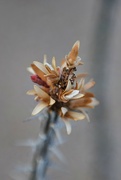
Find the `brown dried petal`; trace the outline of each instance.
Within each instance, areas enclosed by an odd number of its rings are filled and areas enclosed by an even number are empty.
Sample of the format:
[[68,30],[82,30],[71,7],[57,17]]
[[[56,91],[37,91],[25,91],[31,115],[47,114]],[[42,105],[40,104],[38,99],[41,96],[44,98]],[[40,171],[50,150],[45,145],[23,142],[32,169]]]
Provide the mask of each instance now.
[[43,75],[45,75],[35,64],[31,64],[31,66],[34,71],[42,80],[46,82],[46,77]]
[[68,55],[68,60],[70,64],[74,64],[74,62],[76,59],[77,58],[80,45],[80,42],[79,41],[75,41],[77,42],[73,45],[72,49]]

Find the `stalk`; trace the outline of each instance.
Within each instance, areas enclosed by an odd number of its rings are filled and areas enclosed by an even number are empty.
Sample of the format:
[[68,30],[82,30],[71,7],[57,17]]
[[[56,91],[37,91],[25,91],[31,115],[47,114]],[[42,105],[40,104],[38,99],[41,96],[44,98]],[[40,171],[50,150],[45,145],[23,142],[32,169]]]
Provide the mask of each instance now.
[[[57,112],[53,111],[52,112],[48,111],[48,117],[46,122],[45,120],[45,123],[43,131],[43,139],[40,135],[38,138],[38,142],[35,148],[35,151],[32,162],[32,171],[29,180],[41,180],[45,178],[47,171],[48,168],[50,163],[49,152],[49,148],[53,146],[55,137],[56,135],[54,128],[51,126],[53,126],[57,123],[58,119],[58,115]],[[54,118],[53,116],[54,113]]]

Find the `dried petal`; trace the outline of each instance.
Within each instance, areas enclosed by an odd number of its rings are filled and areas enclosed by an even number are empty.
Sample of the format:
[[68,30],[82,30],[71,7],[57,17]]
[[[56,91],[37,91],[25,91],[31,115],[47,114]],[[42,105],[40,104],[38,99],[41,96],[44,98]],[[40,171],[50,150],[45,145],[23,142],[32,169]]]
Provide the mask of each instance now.
[[26,94],[29,95],[35,95],[36,94],[35,90],[29,90],[29,92],[28,90]]
[[35,91],[38,95],[38,96],[44,100],[48,100],[50,97],[48,94],[36,85],[34,85],[34,89]]
[[95,82],[92,80],[89,81],[89,82],[84,85],[84,88],[85,90],[89,89],[95,85]]
[[54,56],[52,59],[52,66],[55,71],[56,71],[56,61]]
[[33,64],[37,66],[35,67],[37,67],[45,74],[49,73],[48,72],[44,65],[41,63],[37,61],[34,61]]
[[40,70],[35,64],[31,64],[32,69],[33,69],[38,76],[44,81],[46,82],[46,77],[44,75],[43,71]]
[[65,118],[72,119],[76,121],[77,120],[82,120],[86,117],[85,116],[83,113],[71,111],[69,111],[65,114]]
[[71,125],[69,121],[67,120],[63,120],[65,124],[68,136],[71,132]]
[[36,106],[32,112],[32,115],[36,115],[37,114],[41,111],[46,107],[47,107],[47,103],[42,102],[40,103]]
[[55,100],[54,99],[50,97],[50,100],[49,105],[53,105],[55,102]]
[[65,96],[65,98],[68,99],[66,100],[71,99],[79,93],[79,90],[73,90],[70,94]]
[[36,74],[32,68],[33,67],[28,67],[27,70],[34,75]]

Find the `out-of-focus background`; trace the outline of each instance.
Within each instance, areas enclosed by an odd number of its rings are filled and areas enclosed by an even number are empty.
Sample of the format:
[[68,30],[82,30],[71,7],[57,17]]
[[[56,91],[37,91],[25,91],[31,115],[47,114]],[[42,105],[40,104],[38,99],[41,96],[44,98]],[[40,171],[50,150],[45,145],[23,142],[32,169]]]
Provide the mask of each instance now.
[[[96,82],[96,86],[92,90],[101,104],[93,110],[89,111],[91,122],[84,121],[78,122],[73,125],[71,136],[66,135],[66,130],[64,126],[63,131],[63,137],[69,140],[59,147],[66,158],[67,163],[65,171],[53,169],[48,171],[48,179],[59,180],[65,179],[70,180],[121,180],[121,119],[120,115],[121,109],[121,97],[120,93],[121,83],[121,0],[60,0],[0,0],[0,180],[12,179],[13,173],[13,169],[19,165],[22,166],[30,163],[32,154],[29,148],[15,146],[17,142],[24,140],[37,138],[39,131],[39,123],[37,120],[25,123],[22,121],[30,116],[32,110],[36,104],[31,97],[26,95],[26,91],[33,88],[33,83],[30,81],[29,74],[26,70],[33,60],[43,60],[43,55],[46,53],[48,57],[48,61],[51,62],[52,55],[56,57],[59,66],[60,60],[68,53],[76,40],[80,40],[81,44],[80,55],[85,65],[78,68],[80,72],[89,72],[90,78],[94,78]],[[22,179],[22,172],[18,175],[15,175],[17,180]],[[64,167],[59,160],[56,161]]]

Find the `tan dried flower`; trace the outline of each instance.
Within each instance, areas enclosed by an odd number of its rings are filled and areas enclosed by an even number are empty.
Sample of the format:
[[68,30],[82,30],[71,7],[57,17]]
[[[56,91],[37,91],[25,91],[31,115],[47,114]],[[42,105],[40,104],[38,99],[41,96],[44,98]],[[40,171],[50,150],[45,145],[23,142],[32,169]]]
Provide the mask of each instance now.
[[85,118],[89,119],[88,115],[87,114],[84,109],[85,108],[94,108],[98,103],[98,101],[97,101],[92,93],[88,92],[88,88],[89,89],[94,86],[95,82],[91,80],[87,83],[85,83],[85,80],[86,74],[81,74],[77,75],[75,74],[76,68],[77,66],[82,64],[81,59],[78,55],[79,47],[80,47],[80,43],[78,40],[73,46],[71,50],[68,55],[67,55],[63,61],[61,66],[56,67],[56,61],[54,57],[52,59],[52,65],[48,63],[47,64],[46,56],[44,56],[44,62],[42,63],[35,61],[31,64],[31,68],[30,66],[27,70],[33,74],[31,78],[33,82],[39,85],[40,86],[34,85],[34,89],[27,92],[27,94],[35,96],[35,100],[38,101],[38,105],[33,109],[32,115],[34,115],[38,113],[46,107],[48,107],[50,111],[56,111],[58,114],[64,121],[67,128],[67,132],[69,135],[71,131],[71,127],[68,120],[71,119],[76,121],[77,120],[81,120]]

